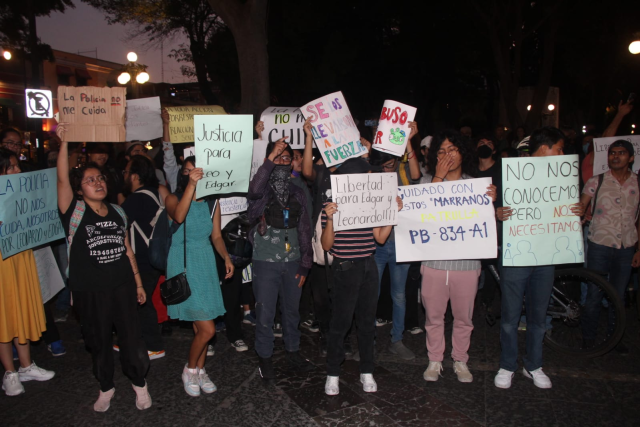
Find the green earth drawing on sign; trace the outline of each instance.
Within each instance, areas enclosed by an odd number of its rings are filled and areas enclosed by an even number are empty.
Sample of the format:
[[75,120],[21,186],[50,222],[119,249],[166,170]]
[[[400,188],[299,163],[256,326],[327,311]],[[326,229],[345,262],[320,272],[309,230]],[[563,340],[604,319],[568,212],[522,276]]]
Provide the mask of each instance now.
[[392,127],[390,130],[390,134],[389,139],[392,144],[399,145],[403,145],[405,141],[406,133],[398,128],[395,129],[395,131]]

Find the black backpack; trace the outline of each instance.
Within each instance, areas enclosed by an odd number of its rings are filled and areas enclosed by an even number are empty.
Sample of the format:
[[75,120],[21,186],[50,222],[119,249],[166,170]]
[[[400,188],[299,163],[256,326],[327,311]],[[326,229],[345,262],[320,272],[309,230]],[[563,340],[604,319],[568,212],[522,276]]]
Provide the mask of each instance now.
[[251,263],[253,247],[249,240],[249,234],[253,224],[249,220],[247,213],[242,213],[236,218],[230,221],[222,230],[222,236],[226,247],[233,264],[237,268],[243,269]]

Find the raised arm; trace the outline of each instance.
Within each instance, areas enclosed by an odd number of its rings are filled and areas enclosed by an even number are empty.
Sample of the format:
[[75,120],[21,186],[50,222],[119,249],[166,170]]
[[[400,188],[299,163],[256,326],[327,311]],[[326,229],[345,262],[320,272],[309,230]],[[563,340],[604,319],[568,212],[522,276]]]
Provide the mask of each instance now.
[[313,167],[313,146],[312,125],[309,118],[304,122],[303,128],[305,132],[305,148],[303,154],[302,173],[305,178],[311,181],[314,181],[316,177],[316,173]]
[[64,214],[72,203],[74,197],[69,178],[69,164],[68,143],[64,140],[63,135],[66,130],[64,123],[60,123],[56,129],[56,133],[60,139],[60,148],[57,160],[57,186],[58,206],[60,211]]
[[612,121],[603,133],[602,137],[612,137],[616,135],[619,126],[624,117],[632,111],[633,107],[633,103],[624,103],[620,101],[616,115]]
[[182,197],[179,202],[176,195],[172,194],[168,196],[165,201],[165,204],[168,215],[178,224],[182,224],[186,218],[194,195],[195,194],[197,182],[203,177],[203,172],[202,168],[193,168],[189,174],[189,183],[185,189]]
[[406,147],[407,157],[410,169],[410,176],[413,181],[417,181],[421,178],[421,173],[419,165],[416,154],[413,149],[413,147],[411,144],[411,139],[418,133],[417,122],[414,121],[409,123],[409,126],[411,130]]

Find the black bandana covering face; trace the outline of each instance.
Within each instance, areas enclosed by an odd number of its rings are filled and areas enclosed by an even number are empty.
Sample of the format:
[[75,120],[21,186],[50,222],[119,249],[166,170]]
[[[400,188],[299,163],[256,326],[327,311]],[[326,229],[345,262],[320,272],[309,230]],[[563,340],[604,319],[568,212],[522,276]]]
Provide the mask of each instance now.
[[291,174],[291,165],[276,165],[271,174],[269,180],[269,184],[274,191],[276,198],[282,207],[287,207],[289,196],[289,185]]

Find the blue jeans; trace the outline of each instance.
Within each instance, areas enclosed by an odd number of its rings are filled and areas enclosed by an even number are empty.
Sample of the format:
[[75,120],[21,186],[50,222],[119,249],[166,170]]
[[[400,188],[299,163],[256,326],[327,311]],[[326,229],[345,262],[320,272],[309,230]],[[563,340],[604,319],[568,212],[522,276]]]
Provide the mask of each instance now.
[[390,290],[393,303],[391,342],[401,341],[404,329],[406,306],[406,301],[405,290],[410,263],[404,263],[396,264],[395,241],[390,239],[383,245],[377,245],[374,256],[378,271],[378,295],[379,297],[382,277],[386,265],[389,264],[390,280]]
[[[625,291],[629,281],[632,270],[631,264],[635,251],[634,247],[616,249],[588,241],[587,263],[590,269],[607,274],[609,282],[614,288],[621,302],[623,300]],[[581,319],[583,338],[588,340],[596,339],[599,316],[602,305],[603,293],[594,285],[589,285],[587,290],[586,301]],[[615,317],[613,308],[610,304],[609,309],[609,334],[613,328]]]
[[280,307],[282,320],[283,336],[286,350],[290,352],[299,351],[300,335],[298,327],[300,319],[299,306],[302,288],[298,287],[299,279],[294,278],[299,267],[299,262],[272,262],[253,260],[253,287],[256,303],[256,327],[255,346],[257,354],[262,358],[270,358],[273,353],[274,342],[273,327],[274,319],[277,308],[278,297],[280,294]]
[[523,300],[525,300],[525,307],[527,315],[526,344],[526,354],[524,358],[524,366],[529,372],[542,367],[543,360],[542,355],[543,340],[546,330],[546,315],[553,287],[555,266],[540,266],[538,267],[503,267],[501,274],[502,310],[500,339],[501,347],[500,368],[515,372],[518,367],[518,325],[522,311]]

